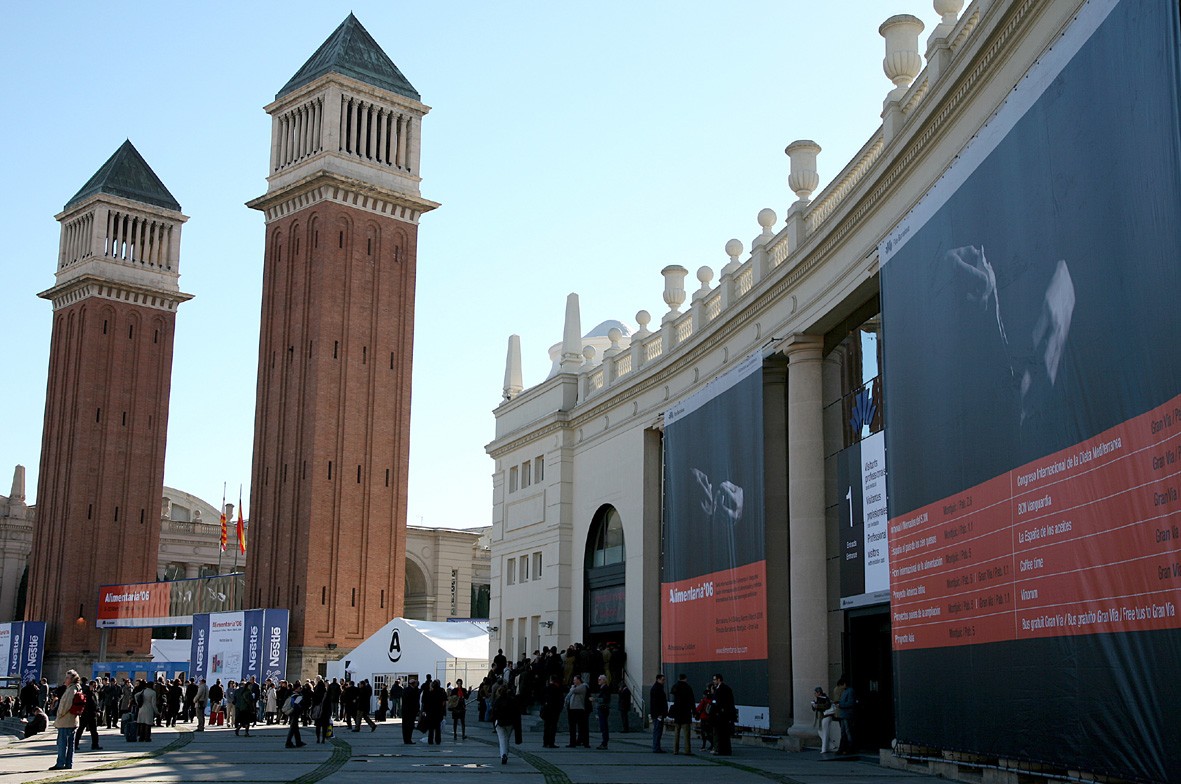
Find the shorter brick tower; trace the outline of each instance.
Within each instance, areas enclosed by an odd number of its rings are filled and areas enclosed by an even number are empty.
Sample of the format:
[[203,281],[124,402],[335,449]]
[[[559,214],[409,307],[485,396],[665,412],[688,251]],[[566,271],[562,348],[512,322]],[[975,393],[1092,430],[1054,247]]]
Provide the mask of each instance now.
[[[94,623],[99,585],[156,580],[176,308],[191,297],[178,289],[181,225],[187,220],[173,197],[129,141],[124,143],[56,216],[62,227],[55,286],[38,295],[54,303],[34,540],[29,572],[25,619],[46,621],[45,674],[51,679],[99,658],[101,636]],[[109,631],[106,649],[120,656],[149,653],[150,629]]]
[[419,215],[438,206],[419,195],[419,142],[422,116],[428,111],[417,92],[351,13],[265,108],[273,118],[268,193],[249,204],[267,215],[251,501],[251,542],[247,562],[247,602],[252,606],[289,608],[291,616],[288,674],[311,677],[336,647],[351,649],[402,611],[405,585],[406,500],[417,234]]

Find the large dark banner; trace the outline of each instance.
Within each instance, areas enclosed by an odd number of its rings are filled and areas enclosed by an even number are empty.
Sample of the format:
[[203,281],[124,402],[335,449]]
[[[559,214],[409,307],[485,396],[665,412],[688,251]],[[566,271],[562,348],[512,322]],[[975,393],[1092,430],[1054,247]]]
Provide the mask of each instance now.
[[1149,781],[1181,781],[1181,750],[1176,729],[1181,707],[1181,325],[1177,312],[1181,282],[1181,41],[1176,0],[1091,0],[942,179],[881,247],[887,426],[890,570],[899,741]]
[[714,673],[720,672],[734,691],[741,726],[769,727],[767,662],[766,591],[763,472],[762,360],[757,353],[709,384],[703,390],[665,413],[665,516],[662,581],[662,658],[671,682],[684,672],[699,694]]

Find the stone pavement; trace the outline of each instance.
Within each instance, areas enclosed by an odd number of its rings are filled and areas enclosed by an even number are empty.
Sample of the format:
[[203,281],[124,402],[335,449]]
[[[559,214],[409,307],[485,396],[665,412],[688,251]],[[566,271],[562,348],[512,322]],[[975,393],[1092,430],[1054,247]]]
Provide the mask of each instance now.
[[[650,752],[650,736],[641,732],[613,735],[608,752],[591,749],[542,749],[540,733],[525,732],[523,745],[510,747],[509,764],[501,766],[491,725],[471,723],[467,740],[451,741],[449,727],[442,746],[403,745],[398,721],[381,724],[375,732],[338,731],[333,741],[318,746],[310,729],[304,733],[305,748],[284,749],[286,728],[257,726],[249,738],[235,736],[232,729],[218,728],[195,734],[187,727],[153,730],[153,743],[128,743],[114,730],[101,730],[102,751],[90,751],[88,739],[75,755],[73,770],[48,772],[55,760],[55,733],[51,730],[27,740],[0,740],[0,784],[43,782],[133,782],[139,784],[198,782],[271,782],[370,784],[386,781],[401,784],[431,784],[479,782],[546,784],[685,784],[686,780],[750,784],[930,784],[931,778],[887,769],[868,757],[821,762],[818,751],[790,752],[736,743],[733,757],[660,755]],[[666,735],[664,748],[669,749],[671,738]]]

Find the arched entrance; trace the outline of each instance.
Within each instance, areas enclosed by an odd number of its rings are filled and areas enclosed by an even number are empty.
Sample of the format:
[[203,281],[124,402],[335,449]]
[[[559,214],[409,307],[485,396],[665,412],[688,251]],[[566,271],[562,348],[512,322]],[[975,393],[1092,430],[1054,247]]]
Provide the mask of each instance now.
[[429,589],[429,581],[422,567],[410,558],[406,558],[406,563],[403,617],[412,619],[425,620],[433,620],[433,615],[435,600]]
[[584,616],[585,642],[593,646],[601,642],[616,642],[622,647],[625,627],[625,554],[624,530],[621,517],[613,506],[604,505],[596,513],[589,530],[585,558],[585,587]]

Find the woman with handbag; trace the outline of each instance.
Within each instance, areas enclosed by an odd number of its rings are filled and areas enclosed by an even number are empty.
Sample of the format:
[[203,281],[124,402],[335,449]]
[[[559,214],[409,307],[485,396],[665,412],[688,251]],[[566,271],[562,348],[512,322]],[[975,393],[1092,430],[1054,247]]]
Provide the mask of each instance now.
[[491,716],[497,736],[502,765],[507,764],[508,758],[508,745],[509,733],[514,728],[514,713],[518,711],[516,698],[511,685],[503,683],[493,689],[493,698],[491,708]]
[[[448,698],[447,709],[451,713],[453,729],[453,739],[466,739],[466,710],[467,692],[463,685],[463,680],[457,678],[455,686]],[[460,726],[462,726],[462,738],[457,738]]]
[[332,728],[330,704],[327,699],[327,687],[324,679],[320,676],[313,691],[311,712],[310,713],[315,729],[316,743],[323,743],[332,737]]

